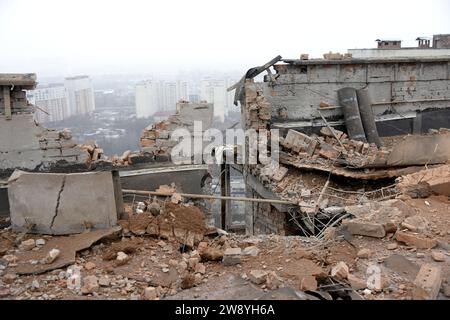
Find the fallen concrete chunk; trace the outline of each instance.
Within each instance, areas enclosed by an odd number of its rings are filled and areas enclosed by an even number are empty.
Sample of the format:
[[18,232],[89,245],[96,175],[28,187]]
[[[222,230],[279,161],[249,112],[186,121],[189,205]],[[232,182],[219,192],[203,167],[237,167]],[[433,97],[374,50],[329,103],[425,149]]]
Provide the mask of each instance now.
[[366,281],[351,274],[348,274],[347,279],[351,287],[355,290],[359,290],[367,288],[367,283]]
[[372,223],[361,220],[356,219],[354,220],[349,221],[345,224],[347,225],[347,229],[351,234],[355,235],[359,235],[371,237],[381,238],[385,237],[386,233],[383,225],[382,224]]
[[267,272],[262,270],[251,270],[249,273],[249,278],[251,282],[259,285],[265,283],[267,278]]
[[373,253],[372,250],[365,248],[363,249],[362,249],[357,252],[357,256],[358,258],[362,258],[367,259],[371,257]]
[[279,288],[283,283],[282,279],[274,272],[272,271],[270,272],[268,272],[266,279],[266,287],[271,290],[273,290]]
[[152,287],[148,287],[144,289],[144,298],[147,300],[153,300],[157,299],[157,297],[156,288]]
[[229,266],[235,265],[241,263],[241,248],[229,248],[225,250],[222,261],[224,265]]
[[115,187],[115,180],[111,172],[93,172],[66,174],[44,173],[30,173],[16,170],[8,181],[8,193],[11,216],[11,226],[14,231],[21,232],[32,226],[30,233],[56,234],[60,235],[84,232],[88,229],[105,229],[116,225],[118,214],[122,211],[120,200],[116,203],[115,190],[121,190]]
[[81,288],[81,292],[84,294],[90,294],[96,292],[99,288],[98,279],[96,276],[92,275],[90,276],[88,276],[83,279],[83,285]]
[[414,282],[414,288],[412,293],[413,299],[418,300],[435,300],[439,292],[441,284],[441,269],[430,264],[424,264],[421,268]]
[[398,231],[396,234],[396,240],[400,242],[402,242],[408,245],[411,245],[419,249],[430,249],[436,246],[438,242],[434,239],[428,238],[425,236],[405,231]]
[[343,279],[347,279],[349,273],[349,269],[345,262],[341,261],[337,264],[337,265],[332,268],[331,272],[331,276],[343,280]]
[[416,216],[411,216],[406,218],[402,223],[401,225],[402,227],[414,232],[420,232],[422,233],[426,231],[429,225],[428,221],[423,217],[419,215],[414,215]]
[[432,257],[434,261],[439,262],[444,262],[445,260],[445,255],[441,252],[436,251],[432,251]]
[[34,239],[29,239],[21,242],[20,248],[26,251],[32,250],[36,245],[36,243]]
[[309,275],[302,277],[302,279],[300,281],[300,285],[299,289],[303,291],[313,291],[317,290],[318,285],[317,281],[315,277],[311,275]]
[[384,265],[388,268],[392,270],[403,277],[411,281],[413,281],[419,272],[420,266],[399,254],[393,254],[384,261]]
[[54,262],[58,257],[60,254],[60,250],[58,249],[54,249],[50,250],[45,258],[41,260],[41,263],[44,264],[50,264]]
[[243,255],[249,255],[255,257],[258,255],[260,250],[255,246],[250,246],[245,248],[244,247],[243,253],[242,251]]
[[[118,235],[121,230],[120,226],[104,230],[97,230],[92,232],[69,236],[67,237],[57,237],[51,238],[39,251],[28,251],[17,254],[17,265],[14,269],[17,274],[39,274],[51,270],[57,269],[75,263],[76,252],[90,247],[96,242],[103,238],[109,238]],[[52,249],[58,249],[60,252],[58,259],[49,264],[39,264],[33,265],[28,262],[31,260],[39,261],[45,258]]]

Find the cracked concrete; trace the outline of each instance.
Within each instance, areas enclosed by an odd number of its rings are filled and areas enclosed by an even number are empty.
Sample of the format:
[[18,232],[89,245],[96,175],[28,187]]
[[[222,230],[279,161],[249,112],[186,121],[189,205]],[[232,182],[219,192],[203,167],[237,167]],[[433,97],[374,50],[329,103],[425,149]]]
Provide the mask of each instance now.
[[122,209],[116,207],[113,178],[111,172],[96,172],[65,174],[43,173],[29,173],[17,170],[8,182],[8,195],[10,204],[11,224],[14,231],[24,231],[31,222],[34,226],[29,232],[60,235],[84,232],[88,229],[100,229],[109,228],[117,224],[118,213]]
[[58,214],[58,210],[60,205],[61,192],[62,194],[65,184],[66,178],[64,175],[62,182],[60,190],[58,194],[57,202],[56,205],[55,209],[55,213],[52,219],[51,226],[50,224],[50,229],[53,230],[53,228],[54,222]]

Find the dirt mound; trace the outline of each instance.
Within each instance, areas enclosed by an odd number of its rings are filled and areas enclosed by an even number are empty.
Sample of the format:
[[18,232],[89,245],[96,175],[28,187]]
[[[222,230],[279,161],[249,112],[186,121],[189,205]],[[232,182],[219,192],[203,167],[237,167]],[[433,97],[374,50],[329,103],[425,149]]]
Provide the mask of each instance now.
[[201,233],[203,234],[206,230],[205,222],[204,221],[205,217],[203,212],[199,208],[195,206],[186,206],[172,203],[168,203],[165,208],[164,213],[156,218],[156,223],[161,224],[167,223],[171,224],[174,228],[178,228],[190,231],[194,233]]

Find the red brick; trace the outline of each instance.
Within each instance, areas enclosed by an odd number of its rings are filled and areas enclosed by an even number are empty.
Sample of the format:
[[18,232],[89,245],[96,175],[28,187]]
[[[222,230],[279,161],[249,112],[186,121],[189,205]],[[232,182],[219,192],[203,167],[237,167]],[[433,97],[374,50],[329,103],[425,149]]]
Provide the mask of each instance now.
[[408,245],[411,245],[419,249],[430,249],[436,246],[438,242],[434,239],[428,238],[425,236],[409,232],[403,231],[397,231],[396,236],[396,240],[400,242],[404,243]]

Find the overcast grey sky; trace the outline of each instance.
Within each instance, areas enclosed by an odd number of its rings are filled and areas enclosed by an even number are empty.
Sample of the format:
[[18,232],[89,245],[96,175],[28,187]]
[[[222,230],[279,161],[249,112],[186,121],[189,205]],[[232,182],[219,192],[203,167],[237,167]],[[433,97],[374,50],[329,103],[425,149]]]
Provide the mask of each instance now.
[[377,38],[401,38],[411,45],[417,36],[431,36],[438,33],[450,33],[450,0],[378,0],[374,1],[352,0],[327,1],[323,0],[306,1],[294,0],[166,0],[160,1],[120,0],[0,0],[0,72],[35,72],[42,76],[52,76],[80,74],[167,72],[196,69],[211,70],[244,70],[264,63],[279,54],[286,58],[297,58],[303,52],[319,58],[325,51],[344,52],[349,48],[373,47]]

